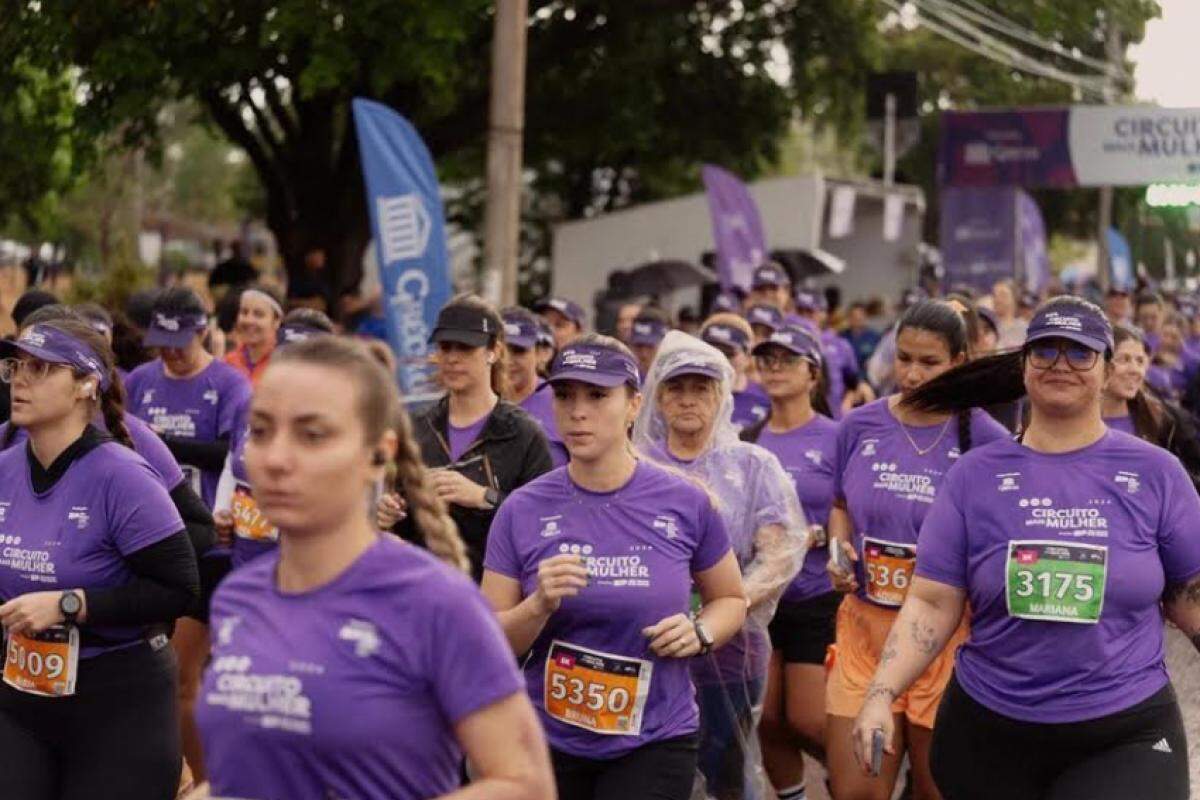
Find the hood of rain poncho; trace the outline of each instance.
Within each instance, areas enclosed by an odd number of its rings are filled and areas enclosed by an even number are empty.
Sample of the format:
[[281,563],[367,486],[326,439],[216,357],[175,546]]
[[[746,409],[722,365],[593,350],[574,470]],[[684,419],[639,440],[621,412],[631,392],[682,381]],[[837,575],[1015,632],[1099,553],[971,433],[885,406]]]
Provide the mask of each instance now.
[[[697,797],[706,795],[702,787],[715,776],[705,774],[704,764],[716,761],[727,763],[738,749],[745,776],[762,797],[770,791],[756,734],[771,650],[767,628],[782,593],[801,567],[810,541],[794,485],[775,455],[758,446],[741,441],[732,420],[734,373],[725,355],[700,339],[674,330],[666,335],[643,383],[643,402],[633,430],[633,443],[640,456],[679,471],[704,484],[724,521],[741,569],[747,594],[758,600],[748,614],[745,625],[729,643],[705,657],[693,659],[692,672],[704,716],[727,716],[731,709],[750,709],[748,717],[717,726],[733,730],[736,736],[723,744],[721,758],[702,757]],[[668,425],[656,402],[661,386],[669,377],[687,373],[699,374],[715,379],[720,399],[711,436],[702,455],[687,463],[671,456],[667,444]],[[702,740],[700,748],[703,755],[718,743]]]

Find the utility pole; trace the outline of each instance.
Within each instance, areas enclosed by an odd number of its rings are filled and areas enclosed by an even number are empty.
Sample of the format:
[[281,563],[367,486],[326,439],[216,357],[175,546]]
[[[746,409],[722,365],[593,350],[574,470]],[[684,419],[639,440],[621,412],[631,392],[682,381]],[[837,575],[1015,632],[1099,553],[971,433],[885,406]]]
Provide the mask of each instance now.
[[[1098,222],[1098,254],[1097,277],[1101,288],[1107,291],[1111,282],[1111,255],[1108,244],[1108,232],[1112,225],[1113,189],[1111,185],[1100,186]],[[1116,76],[1123,68],[1123,49],[1119,30],[1112,10],[1106,12],[1106,59],[1110,68],[1105,76],[1104,104],[1114,104],[1119,98],[1119,88]]]
[[506,306],[517,302],[517,278],[522,179],[522,159],[528,0],[496,0],[493,41],[490,110],[487,157],[487,196],[485,216],[485,265],[483,293],[490,299]]

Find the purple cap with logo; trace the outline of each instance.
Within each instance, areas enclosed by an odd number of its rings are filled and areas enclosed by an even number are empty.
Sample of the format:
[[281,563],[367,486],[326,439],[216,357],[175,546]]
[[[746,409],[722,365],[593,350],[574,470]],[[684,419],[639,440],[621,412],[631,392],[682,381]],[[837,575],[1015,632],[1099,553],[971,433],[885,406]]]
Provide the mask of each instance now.
[[777,329],[783,325],[783,314],[779,309],[773,306],[762,304],[756,304],[748,309],[746,313],[746,319],[753,325],[763,325],[773,329]]
[[986,306],[978,305],[974,309],[978,318],[991,327],[998,336],[1000,327],[998,318],[993,309]]
[[539,346],[544,346],[552,348],[556,347],[556,342],[553,332],[548,323],[539,317],[537,321],[537,337],[536,344]]
[[540,313],[550,310],[555,310],[575,323],[582,329],[586,324],[586,315],[584,309],[579,304],[567,299],[553,297],[538,302],[534,307],[534,311]]
[[773,262],[767,262],[756,269],[753,274],[751,285],[753,289],[782,286],[787,287],[791,285],[791,280],[781,266]]
[[808,330],[798,326],[786,326],[772,333],[770,337],[764,340],[754,347],[752,354],[761,355],[772,346],[782,347],[795,354],[806,358],[819,366],[822,360],[822,352],[821,345]]
[[1025,343],[1029,344],[1035,341],[1052,338],[1064,338],[1099,352],[1114,350],[1112,326],[1103,313],[1095,306],[1090,303],[1072,298],[1062,298],[1049,302],[1035,314],[1028,327]]
[[702,330],[701,335],[702,340],[717,347],[734,347],[744,351],[749,350],[750,342],[744,331],[736,327],[720,323],[711,323]]
[[741,304],[737,296],[731,293],[723,292],[717,295],[713,300],[711,309],[713,313],[720,313],[724,312],[731,313],[737,313]]
[[631,344],[657,346],[667,334],[668,330],[667,325],[661,320],[655,318],[643,317],[634,320],[632,326],[629,340]]
[[199,331],[206,329],[208,322],[207,315],[203,313],[184,313],[174,314],[155,310],[152,314],[150,326],[145,334],[144,343],[147,347],[161,347],[180,349],[188,346]]
[[552,361],[548,379],[549,383],[575,381],[611,388],[626,383],[636,389],[640,387],[640,376],[637,365],[632,358],[615,348],[591,344],[568,344]]
[[532,315],[525,312],[520,313],[507,313],[503,315],[505,338],[508,345],[527,350],[532,348],[537,344],[539,333],[539,327]]
[[822,311],[827,310],[827,304],[823,294],[813,291],[803,290],[795,293],[794,299],[797,310],[804,312]]
[[279,346],[306,341],[316,336],[323,335],[330,335],[327,330],[314,326],[293,323],[282,325],[278,330],[276,339]]
[[95,375],[99,380],[101,390],[106,390],[110,383],[108,375],[99,356],[90,346],[67,333],[49,325],[32,325],[21,332],[19,339],[0,342],[0,353],[9,357],[16,351],[20,351],[47,363],[68,365],[79,372]]

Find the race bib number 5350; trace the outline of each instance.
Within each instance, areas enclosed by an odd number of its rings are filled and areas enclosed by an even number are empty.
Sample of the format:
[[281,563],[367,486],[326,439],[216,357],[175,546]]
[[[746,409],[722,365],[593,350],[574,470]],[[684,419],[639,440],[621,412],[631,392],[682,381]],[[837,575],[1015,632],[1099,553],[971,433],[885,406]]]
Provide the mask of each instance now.
[[1103,605],[1107,571],[1107,546],[1051,541],[1011,541],[1006,562],[1006,596],[1009,615],[1024,619],[1092,624],[1099,621]]
[[653,664],[648,661],[609,654],[554,640],[551,645],[545,668],[544,705],[548,714],[559,721],[597,733],[611,735],[636,735],[640,733],[646,700],[649,692]]
[[79,632],[75,626],[56,626],[37,634],[7,634],[6,655],[3,677],[4,682],[14,688],[27,693],[53,697],[74,696],[79,652]]

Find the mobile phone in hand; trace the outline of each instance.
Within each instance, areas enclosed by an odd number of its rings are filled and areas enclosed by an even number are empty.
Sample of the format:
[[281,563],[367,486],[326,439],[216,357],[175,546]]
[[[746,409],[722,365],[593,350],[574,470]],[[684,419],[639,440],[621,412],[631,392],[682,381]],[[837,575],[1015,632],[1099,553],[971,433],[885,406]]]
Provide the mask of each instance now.
[[872,734],[872,740],[870,770],[871,776],[878,776],[881,770],[884,742],[884,735],[883,731],[879,729],[875,729]]

